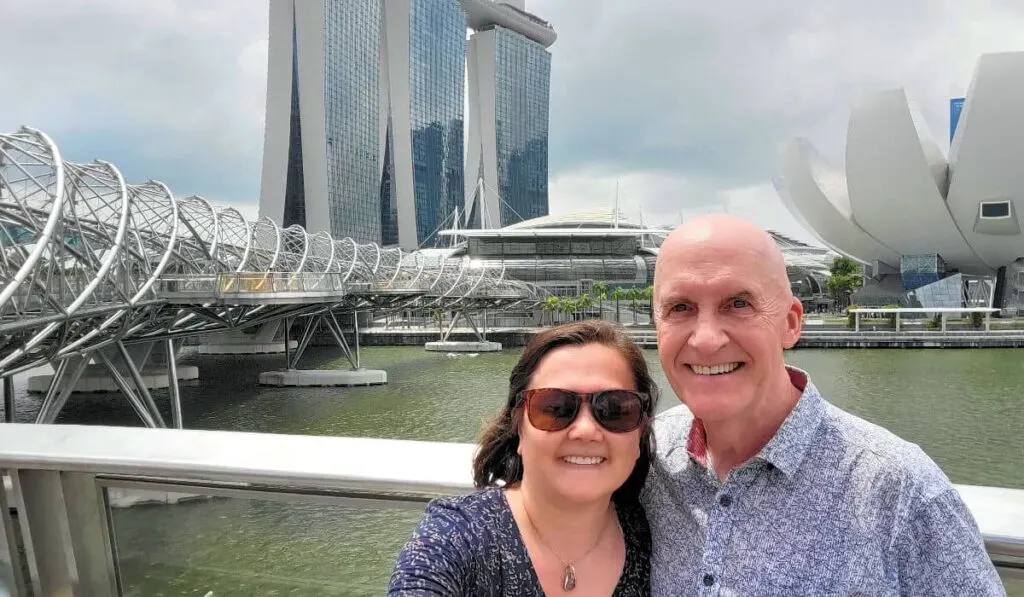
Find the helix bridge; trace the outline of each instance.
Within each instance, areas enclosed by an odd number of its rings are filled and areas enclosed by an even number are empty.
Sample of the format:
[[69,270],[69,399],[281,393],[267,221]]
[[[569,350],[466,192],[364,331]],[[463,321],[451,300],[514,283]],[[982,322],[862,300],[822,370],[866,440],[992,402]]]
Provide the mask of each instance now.
[[504,269],[435,251],[409,251],[335,238],[325,232],[311,234],[298,225],[282,228],[266,217],[250,222],[233,208],[216,208],[202,196],[178,197],[161,181],[128,184],[115,165],[105,161],[74,163],[63,160],[56,144],[40,130],[26,128],[0,136],[0,303],[0,378],[49,363],[59,375],[72,359],[79,364],[106,358],[112,349],[125,355],[125,346],[249,328],[283,320],[308,318],[307,332],[318,322],[337,332],[337,315],[368,310],[437,309],[470,312],[483,309],[528,308],[543,298],[540,288],[505,277]]

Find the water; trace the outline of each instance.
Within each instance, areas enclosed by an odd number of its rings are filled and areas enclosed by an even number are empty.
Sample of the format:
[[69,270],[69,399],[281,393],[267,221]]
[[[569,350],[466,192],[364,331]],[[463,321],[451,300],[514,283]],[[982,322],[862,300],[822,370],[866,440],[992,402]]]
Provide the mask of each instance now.
[[[420,515],[409,510],[370,510],[237,499],[218,499],[196,503],[117,510],[114,517],[118,553],[128,595],[253,595],[382,595],[395,555]],[[363,364],[388,370],[389,385],[366,388],[264,388],[254,385],[258,372],[281,366],[282,356],[214,357],[187,360],[199,365],[203,385],[181,388],[186,427],[300,434],[364,436],[408,439],[471,442],[505,400],[508,375],[519,351],[457,357],[428,353],[417,347],[366,348]],[[920,444],[956,483],[1024,488],[1024,350],[794,350],[787,360],[808,371],[823,394],[835,404]],[[61,421],[137,425],[133,412],[120,397],[112,395],[77,396],[62,415]],[[311,351],[302,366],[324,368],[345,366],[328,348]],[[663,393],[660,410],[676,405],[653,350],[645,353]],[[24,379],[19,379],[19,420],[29,420],[38,408],[39,397],[24,395]],[[1024,595],[1024,584],[1011,585],[1011,595]],[[155,392],[158,402],[166,406],[165,393]]]

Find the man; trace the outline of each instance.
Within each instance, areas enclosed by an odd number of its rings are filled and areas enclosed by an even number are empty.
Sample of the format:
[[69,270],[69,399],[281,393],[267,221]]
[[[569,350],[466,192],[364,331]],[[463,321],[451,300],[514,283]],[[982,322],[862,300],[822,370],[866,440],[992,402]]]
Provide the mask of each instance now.
[[762,595],[985,596],[1005,594],[970,512],[937,465],[917,447],[824,401],[805,372],[785,366],[783,351],[798,342],[803,308],[791,292],[782,254],[766,232],[745,221],[723,214],[691,220],[670,234],[659,251],[652,304],[661,363],[671,387],[684,405],[661,414],[655,424],[658,453],[643,493],[653,534],[652,595],[758,596]]

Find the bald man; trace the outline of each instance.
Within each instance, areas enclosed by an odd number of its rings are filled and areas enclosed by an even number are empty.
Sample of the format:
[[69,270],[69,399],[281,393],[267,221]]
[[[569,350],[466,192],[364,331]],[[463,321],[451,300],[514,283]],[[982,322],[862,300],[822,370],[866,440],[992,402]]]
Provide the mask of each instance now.
[[726,215],[710,215],[688,222],[670,234],[661,247],[657,261],[652,307],[657,329],[659,358],[669,383],[683,404],[660,415],[655,424],[658,454],[652,466],[643,497],[653,533],[652,592],[655,597],[683,595],[752,596],[758,595],[985,596],[1005,594],[970,512],[936,464],[915,445],[835,407],[821,397],[805,372],[786,366],[783,351],[795,345],[801,331],[802,305],[791,293],[782,254],[768,233],[745,221]]

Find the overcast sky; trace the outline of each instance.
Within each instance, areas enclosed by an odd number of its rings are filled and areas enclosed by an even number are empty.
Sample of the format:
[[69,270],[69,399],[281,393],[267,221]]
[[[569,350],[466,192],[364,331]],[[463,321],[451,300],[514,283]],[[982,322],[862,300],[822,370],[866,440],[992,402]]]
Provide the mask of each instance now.
[[[986,52],[1024,50],[1024,3],[1017,0],[738,0],[722,3],[692,0],[527,0],[527,9],[551,22],[560,36],[553,47],[550,140],[550,200],[552,213],[612,205],[618,179],[621,210],[650,224],[669,224],[696,213],[727,210],[799,238],[809,238],[784,210],[771,185],[778,142],[793,135],[807,136],[833,163],[842,164],[846,122],[853,99],[870,91],[903,86],[919,105],[936,140],[948,140],[948,99],[965,94],[977,57]],[[163,180],[179,195],[200,194],[255,216],[261,166],[267,54],[267,2],[263,0],[0,0],[4,33],[0,40],[0,130],[11,131],[24,124],[42,129],[55,139],[67,160],[83,161],[100,158],[116,163],[130,181]]]

